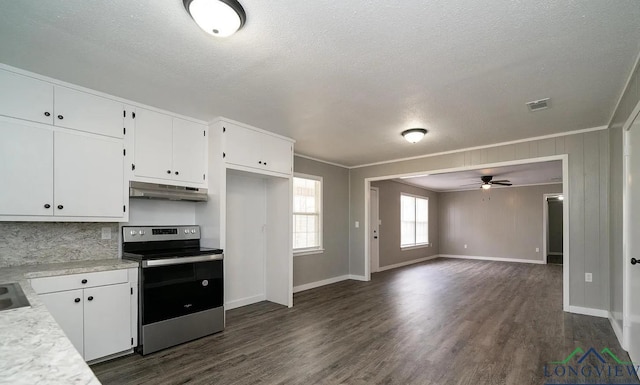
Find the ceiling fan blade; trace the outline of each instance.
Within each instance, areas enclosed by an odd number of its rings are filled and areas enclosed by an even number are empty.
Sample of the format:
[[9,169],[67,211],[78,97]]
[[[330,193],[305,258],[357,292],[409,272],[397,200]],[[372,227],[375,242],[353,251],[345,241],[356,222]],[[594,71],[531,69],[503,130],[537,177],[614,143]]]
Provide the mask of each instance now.
[[492,181],[492,183],[511,183],[510,180],[494,180],[496,181]]
[[512,186],[512,183],[497,182],[493,182],[490,184],[497,185],[508,186]]

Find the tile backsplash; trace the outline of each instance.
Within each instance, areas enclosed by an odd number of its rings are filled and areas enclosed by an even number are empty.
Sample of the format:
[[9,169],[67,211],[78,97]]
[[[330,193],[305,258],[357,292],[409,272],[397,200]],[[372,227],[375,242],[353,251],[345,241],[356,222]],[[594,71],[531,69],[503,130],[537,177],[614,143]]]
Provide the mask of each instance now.
[[[115,259],[119,257],[119,228],[118,223],[59,223],[37,222],[0,222],[0,267],[14,266],[18,265],[63,262],[83,260]],[[111,229],[111,240],[102,240],[102,230],[105,226]]]

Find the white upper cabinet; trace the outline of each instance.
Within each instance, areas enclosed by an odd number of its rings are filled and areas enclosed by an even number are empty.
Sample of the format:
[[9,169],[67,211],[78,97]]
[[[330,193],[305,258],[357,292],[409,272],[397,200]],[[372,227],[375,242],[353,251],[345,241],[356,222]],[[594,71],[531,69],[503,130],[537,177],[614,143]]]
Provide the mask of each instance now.
[[0,118],[0,186],[0,215],[50,216],[54,213],[53,204],[53,130],[48,126],[16,119]]
[[223,128],[224,146],[223,155],[226,163],[243,167],[249,167],[253,169],[257,172],[270,172],[291,175],[293,171],[292,167],[293,145],[292,141],[270,134],[240,126],[232,123],[222,122]]
[[151,111],[138,108],[136,112],[135,125],[134,164],[134,175],[144,177],[166,179],[171,179],[172,173],[172,141],[173,135],[172,120],[171,116]]
[[103,135],[119,138],[123,138],[123,103],[64,87],[59,86],[55,86],[54,124],[58,126]]
[[62,129],[58,129],[38,123],[8,118],[0,118],[0,179],[3,187],[0,191],[0,220],[71,220],[96,219],[113,221],[126,220],[123,160],[123,141],[119,139]]
[[55,204],[54,211],[56,216],[77,217],[108,217],[119,218],[124,215],[123,172],[123,145],[122,141],[110,138],[67,131],[68,132],[56,132],[54,138],[55,149],[54,158],[54,190]]
[[207,159],[206,154],[206,126],[178,118],[173,118],[173,167],[174,179],[182,181],[205,183],[206,163]]
[[123,122],[124,104],[120,102],[73,89],[4,70],[0,70],[0,115],[63,127],[81,131],[119,138],[123,137]]
[[206,136],[207,127],[204,125],[152,111],[138,108],[136,111],[135,126],[134,162],[133,167],[134,179],[149,181],[144,178],[159,179],[158,183],[171,184],[206,184],[204,177],[206,173]]
[[31,121],[49,124],[53,124],[53,85],[49,83],[29,77],[21,75],[8,71],[0,70],[0,115],[8,116]]

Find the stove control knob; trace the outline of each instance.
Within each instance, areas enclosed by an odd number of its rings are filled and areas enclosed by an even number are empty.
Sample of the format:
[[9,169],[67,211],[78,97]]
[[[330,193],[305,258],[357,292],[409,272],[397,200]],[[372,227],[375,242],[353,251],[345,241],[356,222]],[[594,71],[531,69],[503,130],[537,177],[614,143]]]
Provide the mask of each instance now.
[[145,231],[143,230],[141,230],[137,233],[140,233],[138,234],[142,236],[145,235]]
[[190,230],[191,234],[195,234],[196,233],[196,229],[192,229]]
[[131,230],[130,233],[131,236],[134,236],[138,233],[134,230]]
[[185,229],[184,232],[186,234],[190,233],[189,232],[189,229]]

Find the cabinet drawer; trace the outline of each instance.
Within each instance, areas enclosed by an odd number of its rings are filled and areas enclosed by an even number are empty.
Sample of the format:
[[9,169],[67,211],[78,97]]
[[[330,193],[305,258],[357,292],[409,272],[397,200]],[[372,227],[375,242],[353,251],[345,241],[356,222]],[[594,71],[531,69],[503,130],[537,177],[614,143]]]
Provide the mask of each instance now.
[[58,276],[38,278],[31,279],[31,285],[35,291],[39,294],[70,290],[115,284],[128,282],[128,271],[124,269],[107,271]]

